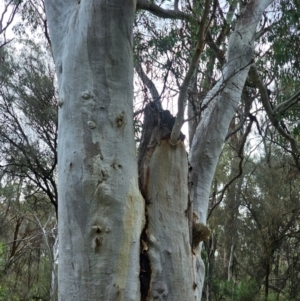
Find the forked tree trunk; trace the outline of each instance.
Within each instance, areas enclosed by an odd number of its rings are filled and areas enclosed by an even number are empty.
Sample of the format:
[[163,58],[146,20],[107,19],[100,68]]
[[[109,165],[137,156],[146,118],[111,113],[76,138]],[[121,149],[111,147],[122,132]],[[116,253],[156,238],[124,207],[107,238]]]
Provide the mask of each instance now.
[[[187,159],[181,140],[175,147],[170,145],[164,131],[154,135],[156,139],[145,151],[147,161],[143,173],[148,179],[144,179],[143,193],[146,198],[148,219],[145,227],[145,204],[139,188],[132,119],[133,81],[132,25],[134,20],[135,0],[92,1],[88,0],[46,0],[46,9],[59,85],[58,184],[59,206],[58,210],[59,224],[59,300],[67,301],[132,300],[141,300],[139,275],[147,274],[145,300],[201,300],[204,277],[204,265],[201,259],[199,244],[202,238],[200,228],[206,220],[209,192],[215,169],[228,127],[238,102],[252,59],[253,36],[261,15],[271,0],[253,1],[248,5],[229,41],[228,60],[221,79],[206,98],[207,108],[196,131],[191,149],[190,160],[193,168],[190,179],[192,185],[191,196],[195,219],[194,232],[191,236],[191,208],[188,204]],[[145,265],[149,271],[140,270],[140,238],[143,229],[142,251],[147,253]]]

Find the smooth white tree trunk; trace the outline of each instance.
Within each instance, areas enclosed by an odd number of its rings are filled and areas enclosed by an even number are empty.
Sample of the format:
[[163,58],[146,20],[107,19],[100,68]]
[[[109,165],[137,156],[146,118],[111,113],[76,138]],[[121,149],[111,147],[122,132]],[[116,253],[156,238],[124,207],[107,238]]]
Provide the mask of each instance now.
[[59,204],[58,214],[59,226],[59,300],[67,301],[100,300],[140,300],[139,277],[140,234],[144,223],[144,202],[138,187],[136,152],[133,131],[133,71],[132,30],[135,6],[134,1],[61,1],[49,0],[46,7],[59,86],[58,184]]
[[[222,148],[228,131],[229,125],[240,101],[242,92],[249,70],[254,59],[253,50],[256,29],[263,13],[274,0],[254,0],[249,3],[239,17],[236,27],[229,40],[227,52],[227,62],[223,69],[222,75],[214,87],[207,95],[202,106],[208,105],[202,115],[202,119],[197,127],[190,152],[189,159],[192,169],[190,176],[191,192],[191,201],[193,205],[193,210],[201,222],[206,223],[208,208],[210,188]],[[205,272],[201,257],[199,252],[195,259],[195,265],[196,276],[199,276],[197,285],[198,295],[197,300],[201,300],[201,295],[203,287]]]

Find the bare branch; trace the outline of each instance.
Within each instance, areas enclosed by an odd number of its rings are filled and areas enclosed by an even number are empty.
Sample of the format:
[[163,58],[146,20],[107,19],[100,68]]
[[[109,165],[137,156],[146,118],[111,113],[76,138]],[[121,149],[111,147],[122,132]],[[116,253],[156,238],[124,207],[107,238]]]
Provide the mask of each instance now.
[[256,34],[255,40],[256,38],[256,40],[260,38],[267,32],[271,31],[271,29],[277,25],[280,21],[279,19],[278,21],[273,23],[270,25],[266,27],[262,26],[264,27],[259,31]]
[[220,63],[222,66],[226,63],[224,51],[219,48],[217,44],[213,41],[213,38],[210,32],[210,31],[207,32],[206,41],[209,46]]
[[300,101],[300,89],[298,92],[289,99],[281,103],[274,108],[274,113],[278,113],[277,112],[282,114],[283,113],[287,110],[291,108],[293,106]]
[[[51,47],[51,42],[48,31],[48,27],[46,17],[42,15],[41,11],[40,13],[38,6],[37,8],[35,4],[34,4],[32,0],[29,0],[29,2],[31,6],[35,12],[38,16],[40,20],[43,25],[44,34],[47,41],[50,47]],[[44,5],[40,5],[40,9],[44,12],[45,15],[45,7]]]
[[[5,33],[7,29],[11,24],[12,23],[14,18],[21,3],[21,1],[19,1],[14,4],[11,4],[15,2],[12,0],[6,4],[3,13],[1,14],[0,21],[0,34],[3,34],[4,40],[0,45],[0,48],[5,46],[7,44],[12,41],[12,39],[8,41],[6,39]],[[9,6],[13,5],[11,6],[13,6],[7,21],[5,26],[4,24],[3,24],[5,16],[8,11]]]
[[237,174],[226,184],[222,190],[221,194],[218,200],[213,206],[210,210],[208,214],[207,220],[209,219],[213,211],[222,201],[225,194],[225,193],[231,184],[242,175],[243,171],[243,166],[244,154],[243,156],[244,148],[245,144],[248,136],[251,130],[254,119],[251,118],[249,123],[243,136],[241,141],[240,146],[238,153],[238,157],[240,158],[239,166],[239,170]]
[[178,111],[175,123],[172,130],[171,137],[171,144],[176,144],[177,140],[180,135],[181,128],[183,124],[184,112],[187,100],[187,93],[190,82],[194,73],[198,66],[200,56],[203,50],[205,45],[206,35],[208,27],[207,21],[208,19],[210,8],[211,0],[205,0],[205,6],[203,15],[199,25],[198,38],[196,49],[194,53],[187,73],[181,86],[179,95],[178,100]]
[[153,101],[160,101],[160,96],[153,82],[147,75],[143,70],[141,66],[137,63],[135,65],[135,69],[142,81],[148,88],[150,91]]
[[[262,103],[271,122],[274,127],[276,128],[280,135],[281,135],[289,141],[291,146],[292,151],[296,154],[300,154],[300,152],[298,148],[296,140],[280,126],[279,120],[276,118],[275,113],[272,108],[270,104],[267,89],[259,75],[257,69],[255,65],[253,65],[250,70],[249,75],[249,76],[251,80],[256,86],[259,90],[261,97]],[[298,96],[300,93],[299,91],[294,97]]]
[[174,10],[170,10],[164,9],[154,3],[149,2],[151,1],[145,0],[138,0],[137,2],[136,9],[141,9],[146,10],[153,14],[154,15],[162,18],[175,19],[185,20],[192,21],[197,21],[193,15],[185,13],[181,11],[176,9]]

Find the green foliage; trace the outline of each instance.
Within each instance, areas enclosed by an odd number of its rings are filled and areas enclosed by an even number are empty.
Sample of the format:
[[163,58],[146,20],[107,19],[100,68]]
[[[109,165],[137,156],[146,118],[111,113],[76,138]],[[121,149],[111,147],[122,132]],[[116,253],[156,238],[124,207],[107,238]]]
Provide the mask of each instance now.
[[[12,44],[0,49],[1,64],[0,73],[0,216],[0,300],[18,301],[49,300],[50,296],[52,264],[53,259],[52,248],[56,235],[56,218],[54,208],[57,204],[56,175],[57,105],[57,95],[54,85],[55,72],[53,64],[47,47],[35,44],[24,35],[18,42],[18,48],[14,48]],[[22,6],[25,19],[30,22],[35,22],[29,17],[36,18],[37,23],[41,21],[29,6],[29,1]],[[19,34],[28,30],[25,23],[15,27]],[[36,25],[31,23],[33,33]],[[38,4],[35,0],[30,4]]]
[[243,280],[238,283],[236,293],[237,298],[236,300],[250,301],[254,301],[257,300],[257,293],[258,289],[257,284],[254,280]]
[[50,201],[55,207],[57,200],[55,178],[56,161],[57,119],[57,98],[54,86],[54,73],[53,66],[45,63],[47,56],[42,48],[31,42],[26,42],[18,56],[13,56],[9,54],[9,50],[13,51],[15,49],[7,47],[3,52],[5,59],[0,72],[0,151],[1,167],[1,173],[14,177],[25,178],[28,185],[31,185],[48,195]]
[[[268,300],[297,300],[299,293],[298,283],[300,275],[300,266],[296,264],[300,242],[300,237],[298,232],[299,222],[299,171],[293,167],[293,161],[291,156],[284,152],[280,148],[266,143],[264,151],[256,155],[255,159],[248,158],[242,166],[244,174],[230,186],[222,204],[213,213],[209,221],[217,242],[217,254],[214,258],[214,267],[212,293],[216,300],[265,300],[266,273],[269,273],[269,287]],[[220,187],[225,179],[231,178],[237,172],[235,152],[227,145],[224,149],[215,181],[216,187]],[[227,281],[230,249],[234,245],[234,257],[231,270],[234,281]],[[230,171],[225,161],[230,162]],[[280,289],[279,293],[271,288]],[[290,251],[295,249],[295,253]]]
[[299,11],[297,8],[297,1],[280,1],[278,5],[280,6],[280,10],[282,14],[282,18],[278,22],[271,31],[268,40],[273,44],[274,58],[277,66],[284,66],[289,70],[289,74],[297,74],[300,68],[299,61],[300,49],[298,46],[300,41],[299,38],[300,23],[299,20]]
[[257,291],[257,284],[252,280],[242,280],[237,283],[235,283],[232,281],[223,280],[219,279],[214,281],[214,300],[238,301],[256,301],[258,300]]

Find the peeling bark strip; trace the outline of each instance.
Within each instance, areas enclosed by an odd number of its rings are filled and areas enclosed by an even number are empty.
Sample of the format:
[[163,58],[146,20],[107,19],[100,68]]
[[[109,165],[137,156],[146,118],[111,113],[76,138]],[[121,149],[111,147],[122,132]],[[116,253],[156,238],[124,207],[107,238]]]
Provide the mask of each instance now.
[[[145,108],[144,113],[144,121],[142,134],[141,141],[139,148],[138,162],[139,174],[139,183],[141,191],[147,202],[148,187],[149,177],[149,163],[154,150],[158,144],[160,144],[162,139],[166,139],[170,138],[173,126],[175,122],[175,117],[167,110],[163,110],[159,101],[150,102]],[[180,132],[179,141],[183,141],[186,137]]]
[[166,296],[166,298],[160,300],[193,300],[193,295],[192,255],[189,238],[188,218],[185,212],[187,208],[188,193],[187,176],[188,168],[186,151],[182,142],[175,147],[170,144],[168,140],[162,140],[161,144],[157,146],[151,158],[149,167],[148,206],[147,204],[148,218],[149,256],[152,273],[150,287],[150,300],[156,296]]
[[[184,145],[181,140],[175,147],[170,144],[170,134],[175,120],[169,111],[157,110],[157,104],[153,102],[146,106],[143,132],[139,154],[140,187],[146,201],[147,221],[142,237],[141,246],[141,266],[145,268],[141,274],[142,294],[142,300],[193,300],[193,287],[192,258],[191,243],[189,237],[189,224],[187,211],[188,201],[188,180],[187,176],[188,170],[187,156]],[[145,284],[145,280],[150,282]]]

